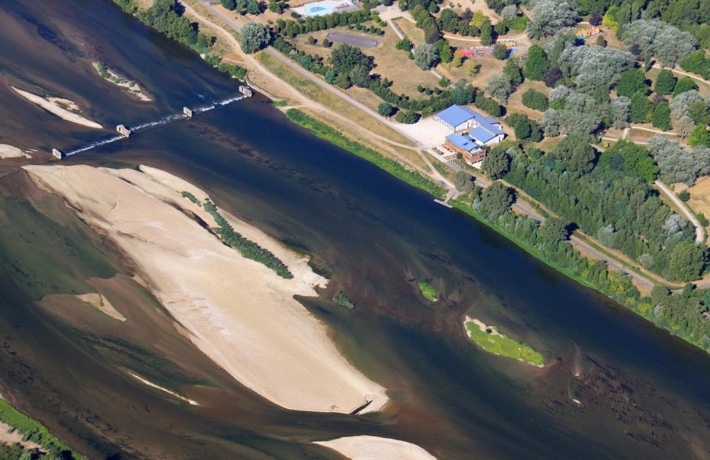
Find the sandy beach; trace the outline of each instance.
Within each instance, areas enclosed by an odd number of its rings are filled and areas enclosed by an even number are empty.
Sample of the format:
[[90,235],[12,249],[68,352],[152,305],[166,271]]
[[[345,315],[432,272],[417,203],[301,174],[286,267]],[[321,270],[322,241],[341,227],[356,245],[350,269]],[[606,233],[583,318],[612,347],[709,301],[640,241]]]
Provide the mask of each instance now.
[[0,144],[0,159],[26,157],[22,150],[18,148],[8,144]]
[[88,127],[98,129],[102,129],[101,125],[69,110],[78,110],[78,106],[71,101],[59,98],[44,98],[28,92],[18,89],[13,86],[12,89],[26,99],[55,115],[67,121]]
[[380,410],[387,402],[384,388],[363,376],[338,351],[328,336],[327,328],[294,299],[294,295],[316,296],[315,286],[328,282],[312,271],[303,257],[289,250],[259,230],[221,211],[239,233],[272,252],[287,265],[294,278],[286,281],[261,264],[243,257],[199,224],[198,219],[213,227],[212,217],[200,207],[181,196],[181,191],[189,191],[202,202],[207,196],[203,191],[181,179],[159,170],[143,167],[139,170],[116,170],[83,166],[25,166],[36,185],[60,196],[89,224],[111,239],[134,266],[156,297],[182,326],[188,330],[195,345],[242,384],[280,406],[294,410],[350,412],[368,401],[372,401],[364,412]]
[[402,441],[386,438],[371,436],[353,436],[349,437],[338,438],[333,440],[316,442],[318,444],[332,449],[353,460],[436,460],[433,456],[417,445]]

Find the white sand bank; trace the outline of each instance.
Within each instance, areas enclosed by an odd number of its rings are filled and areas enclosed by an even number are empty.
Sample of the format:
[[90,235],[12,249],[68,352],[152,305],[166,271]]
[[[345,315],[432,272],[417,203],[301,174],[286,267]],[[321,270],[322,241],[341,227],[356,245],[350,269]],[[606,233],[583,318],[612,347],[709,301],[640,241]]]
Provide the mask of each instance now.
[[166,393],[182,401],[187,402],[191,405],[199,405],[196,401],[186,398],[174,392],[163,387],[157,385],[132,372],[128,371],[126,372],[137,380],[146,385],[152,388],[154,388]]
[[0,159],[11,158],[15,158],[24,157],[22,150],[18,148],[8,144],[0,144]]
[[[13,90],[28,100],[57,116],[65,120],[91,128],[102,129],[101,125],[69,110],[78,110],[78,106],[71,101],[65,99],[55,98],[44,98],[22,90],[12,87]],[[62,106],[68,107],[68,109],[63,107]]]
[[328,336],[326,327],[309,314],[305,308],[294,299],[293,295],[316,296],[314,286],[327,282],[311,270],[304,258],[288,250],[259,230],[224,214],[244,236],[270,250],[289,267],[295,279],[285,280],[261,264],[244,258],[223,243],[184,212],[194,213],[212,226],[212,217],[201,208],[179,195],[182,190],[190,191],[201,201],[207,194],[182,180],[154,168],[115,170],[85,166],[27,166],[27,170],[34,181],[44,188],[63,197],[89,224],[101,230],[130,258],[157,298],[191,334],[191,339],[200,349],[241,383],[280,406],[297,410],[350,412],[367,401],[372,401],[365,411],[377,411],[388,401],[383,388],[367,379],[341,356]]
[[99,293],[89,293],[75,296],[80,300],[89,304],[96,308],[105,314],[120,321],[126,321],[126,318],[121,313],[116,310],[106,297]]
[[386,438],[371,436],[354,436],[340,438],[328,441],[321,441],[315,443],[332,449],[353,460],[436,460],[433,456],[417,445],[402,441]]

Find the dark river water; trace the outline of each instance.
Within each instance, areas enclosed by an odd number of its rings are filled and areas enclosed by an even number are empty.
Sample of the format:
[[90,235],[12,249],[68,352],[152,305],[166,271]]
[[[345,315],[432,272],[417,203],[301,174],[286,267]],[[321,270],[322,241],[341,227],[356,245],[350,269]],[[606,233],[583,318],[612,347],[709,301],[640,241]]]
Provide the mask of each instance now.
[[[121,332],[92,319],[56,315],[37,301],[45,294],[79,292],[86,279],[130,275],[130,268],[54,199],[31,191],[18,164],[47,162],[52,146],[67,151],[113,135],[112,130],[96,131],[63,121],[20,99],[9,86],[72,99],[92,118],[109,127],[120,123],[133,126],[236,95],[236,83],[211,69],[192,52],[152,32],[105,0],[4,0],[0,6],[0,142],[36,150],[33,160],[4,160],[0,167],[0,337],[0,388],[3,395],[92,458],[335,458],[334,454],[309,442],[356,434],[380,435],[417,443],[439,458],[710,458],[710,356],[629,313],[611,301],[563,277],[471,218],[434,203],[431,197],[395,179],[370,164],[315,137],[291,123],[262,96],[244,100],[67,158],[64,163],[128,168],[147,163],[175,173],[203,187],[219,205],[313,258],[313,266],[333,279],[321,299],[302,299],[308,309],[331,326],[335,341],[358,368],[388,389],[393,402],[383,413],[363,416],[303,413],[282,410],[241,387],[174,332],[170,321],[145,291],[133,285],[134,303],[153,307],[135,310],[135,320]],[[541,370],[480,351],[465,338],[461,321],[466,313],[534,346],[550,365]],[[197,408],[178,404],[125,377],[122,368],[143,365],[204,405]],[[90,63],[99,59],[135,79],[155,98],[154,104],[135,101],[98,77]],[[429,281],[439,290],[441,301],[431,305],[420,297],[414,279]],[[328,303],[335,289],[344,289],[358,306],[352,311]]]

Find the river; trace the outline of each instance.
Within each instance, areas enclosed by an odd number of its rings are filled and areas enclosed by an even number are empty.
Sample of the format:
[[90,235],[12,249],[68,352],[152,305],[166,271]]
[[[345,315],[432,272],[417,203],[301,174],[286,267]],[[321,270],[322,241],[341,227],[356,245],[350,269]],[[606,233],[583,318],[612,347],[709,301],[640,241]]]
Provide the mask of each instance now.
[[[217,204],[313,258],[313,265],[333,280],[324,298],[302,300],[312,313],[328,323],[340,348],[364,373],[388,389],[392,402],[383,414],[356,416],[288,412],[272,405],[237,384],[171,329],[170,320],[146,293],[134,286],[137,324],[122,330],[107,326],[98,319],[76,319],[75,324],[36,302],[44,293],[80,291],[85,279],[131,272],[101,239],[93,236],[54,199],[31,191],[13,159],[0,165],[0,243],[2,286],[0,301],[0,388],[23,410],[36,417],[78,449],[95,457],[148,458],[160,451],[170,458],[274,458],[334,457],[333,453],[308,442],[351,434],[372,434],[414,442],[440,458],[710,458],[710,356],[631,314],[608,299],[563,277],[471,218],[434,203],[431,196],[398,181],[367,162],[318,139],[290,122],[259,95],[71,157],[64,163],[119,167],[147,164],[174,172],[208,191]],[[17,97],[9,85],[71,98],[102,126],[136,125],[236,95],[236,84],[201,61],[193,52],[149,30],[106,0],[10,1],[0,8],[0,34],[4,42],[0,65],[4,77],[0,89],[0,142],[47,151],[53,147],[69,150],[112,135],[112,130],[92,131],[60,120]],[[460,321],[466,312],[539,350],[550,364],[543,370],[485,353],[467,341]],[[165,374],[203,406],[178,405],[125,377],[121,369],[140,361],[182,371]],[[90,62],[100,60],[135,79],[157,100],[153,104],[136,101],[96,76]],[[431,305],[420,296],[414,279],[430,281],[439,291],[441,300]],[[358,306],[352,311],[326,301],[335,288],[343,288]],[[48,155],[37,152],[32,162],[49,161]],[[33,264],[55,267],[32,270]],[[121,357],[129,349],[132,362]]]

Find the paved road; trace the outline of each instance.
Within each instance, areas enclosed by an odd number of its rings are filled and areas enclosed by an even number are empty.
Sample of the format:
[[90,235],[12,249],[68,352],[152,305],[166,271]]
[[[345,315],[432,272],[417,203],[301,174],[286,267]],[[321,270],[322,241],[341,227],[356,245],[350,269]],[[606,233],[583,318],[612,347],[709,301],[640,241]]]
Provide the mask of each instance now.
[[657,180],[653,183],[674,202],[681,210],[687,219],[694,225],[696,234],[696,243],[702,243],[704,240],[704,235],[703,228],[698,220],[686,206],[664,183],[659,180]]

